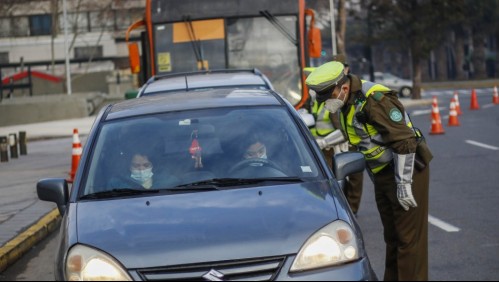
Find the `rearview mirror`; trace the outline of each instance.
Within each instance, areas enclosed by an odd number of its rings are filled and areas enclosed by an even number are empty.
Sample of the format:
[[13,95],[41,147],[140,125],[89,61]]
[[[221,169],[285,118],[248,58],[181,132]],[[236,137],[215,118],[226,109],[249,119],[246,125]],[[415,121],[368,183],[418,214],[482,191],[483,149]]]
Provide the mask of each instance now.
[[37,182],[37,194],[39,199],[44,201],[48,201],[56,203],[61,216],[64,215],[69,198],[69,194],[68,183],[65,179],[54,178],[44,179]]
[[334,168],[333,166],[334,173],[342,189],[344,188],[346,177],[352,174],[364,171],[366,165],[364,155],[359,152],[345,152],[334,155]]

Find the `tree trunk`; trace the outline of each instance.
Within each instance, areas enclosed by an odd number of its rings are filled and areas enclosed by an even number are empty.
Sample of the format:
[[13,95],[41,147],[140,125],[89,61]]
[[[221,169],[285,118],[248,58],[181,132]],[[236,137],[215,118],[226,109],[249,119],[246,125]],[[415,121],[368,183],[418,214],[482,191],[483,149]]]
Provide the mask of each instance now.
[[473,51],[472,60],[474,68],[474,78],[479,79],[484,79],[488,76],[486,74],[485,51],[485,40],[484,35],[481,31],[473,30]]
[[466,80],[467,78],[467,71],[466,73],[464,69],[465,59],[465,53],[464,46],[465,38],[466,34],[461,30],[457,30],[455,33],[454,54],[455,54],[456,74],[456,79],[459,80]]
[[417,99],[421,99],[421,91],[422,75],[421,60],[419,54],[419,52],[415,51],[416,49],[413,42],[413,46],[411,48],[412,59],[413,75],[413,86],[412,99],[417,100]]
[[346,55],[345,41],[346,31],[346,25],[347,13],[345,5],[345,0],[339,0],[338,3],[338,13],[339,17],[338,24],[337,41],[338,54],[342,54]]
[[436,55],[436,80],[439,81],[443,81],[448,79],[447,64],[447,51],[446,44],[442,44],[441,46],[437,47],[435,51]]

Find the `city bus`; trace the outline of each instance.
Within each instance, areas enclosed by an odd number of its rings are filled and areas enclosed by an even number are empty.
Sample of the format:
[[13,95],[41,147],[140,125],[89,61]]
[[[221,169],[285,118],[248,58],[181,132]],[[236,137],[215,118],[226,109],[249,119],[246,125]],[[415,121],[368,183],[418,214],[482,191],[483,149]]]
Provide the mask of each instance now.
[[[307,8],[304,0],[146,0],[144,18],[132,24],[127,30],[126,37],[129,52],[131,72],[139,75],[139,84],[143,84],[150,76],[206,70],[233,69],[258,69],[269,78],[277,92],[297,108],[301,108],[309,97],[304,81],[303,68],[309,65],[311,58],[319,57],[321,53],[321,33],[314,25],[314,10]],[[140,43],[130,40],[133,29],[141,32]]]

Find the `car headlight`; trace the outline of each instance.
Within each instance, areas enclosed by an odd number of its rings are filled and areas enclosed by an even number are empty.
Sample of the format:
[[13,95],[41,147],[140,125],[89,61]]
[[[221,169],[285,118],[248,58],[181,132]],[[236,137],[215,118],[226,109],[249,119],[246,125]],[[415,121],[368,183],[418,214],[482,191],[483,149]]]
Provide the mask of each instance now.
[[359,252],[357,244],[357,239],[350,225],[342,221],[336,221],[321,229],[309,238],[300,250],[291,267],[290,272],[301,271],[340,264],[355,260],[359,258]]
[[66,279],[69,281],[133,281],[130,277],[117,261],[105,253],[89,247],[81,245],[76,245],[69,251],[66,262],[65,269]]

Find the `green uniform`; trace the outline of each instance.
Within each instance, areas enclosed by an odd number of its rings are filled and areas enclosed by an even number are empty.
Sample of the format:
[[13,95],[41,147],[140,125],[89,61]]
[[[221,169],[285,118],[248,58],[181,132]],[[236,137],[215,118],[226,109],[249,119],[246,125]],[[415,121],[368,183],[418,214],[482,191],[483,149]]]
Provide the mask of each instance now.
[[[347,134],[350,143],[356,145],[366,158],[367,169],[373,181],[375,188],[375,197],[378,209],[384,229],[384,238],[386,245],[386,255],[384,280],[428,280],[428,202],[429,180],[429,163],[432,157],[431,153],[419,132],[414,129],[404,108],[394,93],[384,86],[370,82],[362,81],[357,76],[351,75],[350,94],[349,100],[342,109],[341,120],[343,128]],[[397,194],[397,182],[412,183],[412,190],[417,206],[405,211],[398,201]],[[416,161],[416,170],[413,166]]]
[[[324,108],[324,103],[319,104],[316,100],[312,107],[312,113],[316,121],[316,125],[310,129],[312,134],[316,137],[322,137],[326,136],[335,130],[342,128],[337,115],[333,115]],[[356,173],[349,176],[343,191],[351,209],[354,214],[357,214],[360,204],[362,194],[363,178],[363,174],[361,171],[360,173]],[[333,162],[334,152],[333,148],[324,148],[322,151],[329,167],[333,170]],[[348,149],[351,151],[357,151],[356,147],[352,146]]]

